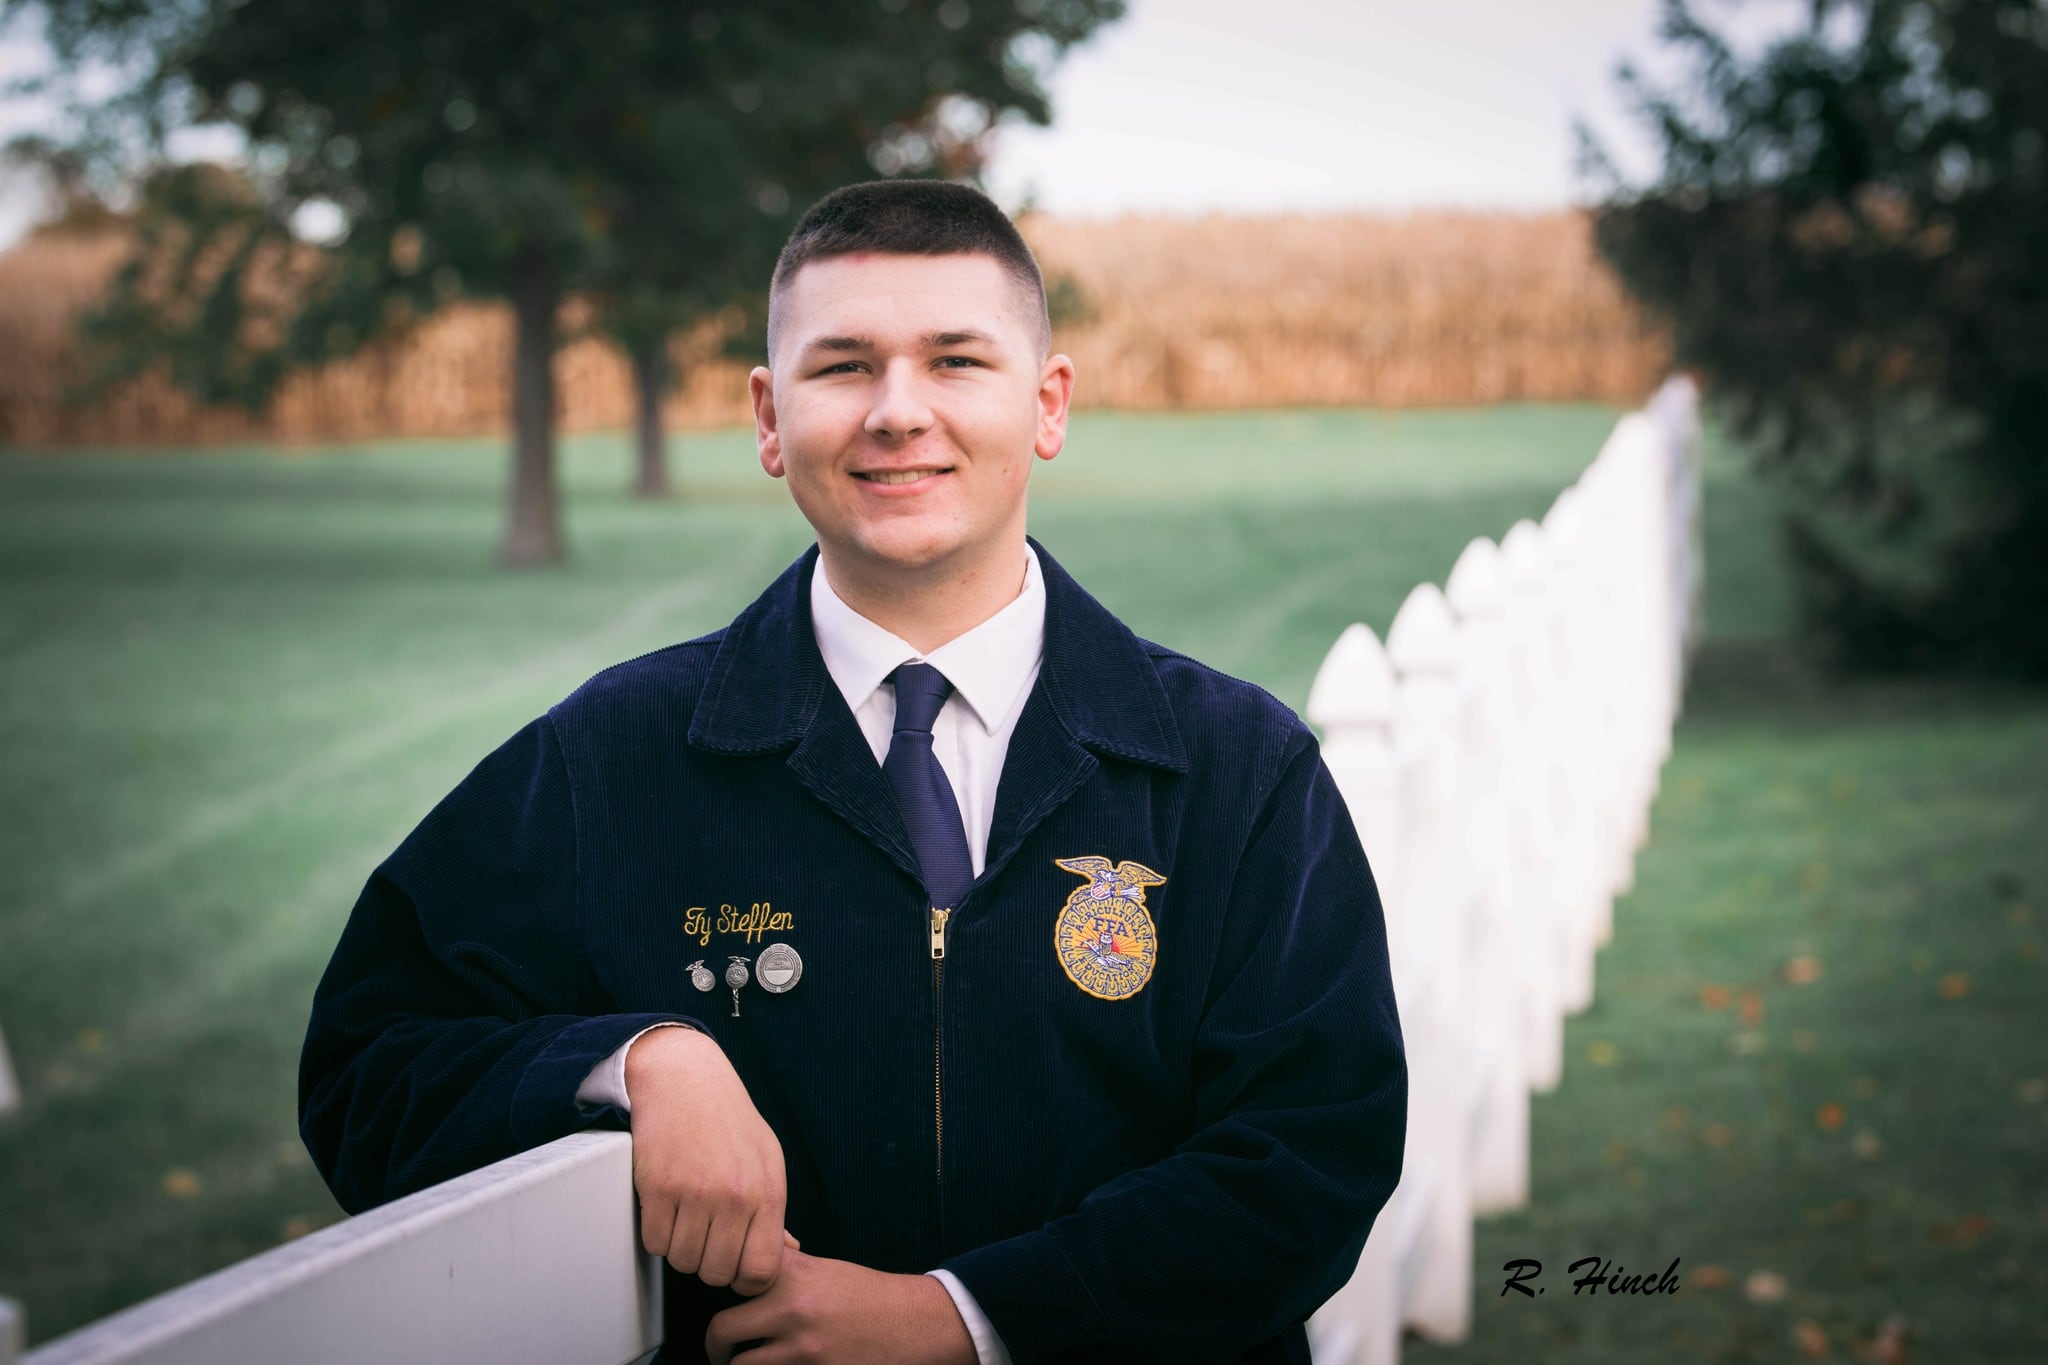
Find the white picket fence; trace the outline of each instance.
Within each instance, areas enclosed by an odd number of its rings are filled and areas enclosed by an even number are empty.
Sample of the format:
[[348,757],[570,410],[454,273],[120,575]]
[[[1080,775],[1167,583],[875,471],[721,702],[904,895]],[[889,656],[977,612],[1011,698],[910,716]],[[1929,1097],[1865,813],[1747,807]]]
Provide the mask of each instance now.
[[[1405,1173],[1348,1283],[1311,1322],[1318,1365],[1380,1365],[1397,1360],[1404,1328],[1447,1342],[1468,1334],[1474,1297],[1473,1218],[1529,1198],[1529,1094],[1561,1079],[1562,1019],[1592,999],[1594,950],[1610,936],[1612,899],[1628,887],[1700,620],[1699,477],[1693,389],[1674,380],[1640,413],[1625,417],[1585,472],[1543,519],[1466,547],[1441,590],[1426,582],[1412,591],[1382,642],[1363,624],[1336,641],[1316,678],[1307,707],[1373,864],[1382,894],[1411,1082]],[[630,1362],[659,1342],[659,1263],[639,1251],[628,1136],[590,1132],[563,1139],[292,1242],[20,1355],[20,1318],[0,1299],[0,1365],[233,1365],[237,1362]]]
[[[22,1365],[394,1365],[455,1365],[472,1361],[511,1365],[623,1365],[645,1359],[660,1342],[659,1261],[640,1252],[629,1135],[586,1132],[561,1139],[339,1223],[128,1309],[28,1353]],[[15,1362],[0,1348],[0,1365]]]
[[1592,1001],[1595,951],[1611,937],[1613,900],[1629,888],[1701,621],[1700,476],[1695,392],[1687,380],[1671,380],[1642,411],[1625,417],[1576,483],[1562,492],[1541,523],[1518,521],[1499,542],[1473,540],[1451,568],[1444,586],[1418,584],[1398,611],[1383,642],[1364,624],[1348,627],[1329,652],[1312,686],[1307,710],[1365,845],[1381,890],[1411,1085],[1403,1179],[1374,1228],[1353,1278],[1311,1322],[1317,1365],[1385,1365],[1398,1360],[1405,1328],[1442,1343],[1468,1336],[1474,1299],[1473,1219],[1529,1200],[1529,1093],[1554,1088],[1563,1076],[1563,1020]]

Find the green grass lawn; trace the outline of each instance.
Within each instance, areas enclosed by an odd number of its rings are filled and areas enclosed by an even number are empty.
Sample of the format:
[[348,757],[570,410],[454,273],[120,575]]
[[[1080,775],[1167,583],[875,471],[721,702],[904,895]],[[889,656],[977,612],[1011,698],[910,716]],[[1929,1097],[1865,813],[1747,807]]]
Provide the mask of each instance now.
[[[505,456],[496,442],[385,443],[349,449],[0,457],[0,857],[0,1015],[27,1093],[24,1112],[0,1126],[0,1291],[25,1300],[39,1340],[340,1216],[294,1136],[293,1083],[307,1000],[362,880],[428,807],[495,743],[603,665],[722,624],[809,542],[808,528],[754,463],[749,432],[679,441],[680,498],[661,506],[631,502],[623,437],[575,438],[566,451],[571,565],[513,575],[492,568]],[[1956,685],[1821,687],[1790,651],[1761,499],[1718,457],[1709,486],[1712,626],[1634,896],[1620,908],[1593,1009],[1572,1023],[1566,1085],[1536,1106],[1535,1204],[1481,1230],[1480,1263],[1539,1255],[1553,1286],[1578,1254],[1723,1267],[1733,1283],[1654,1302],[1481,1299],[1475,1340],[1459,1353],[1416,1347],[1416,1359],[1787,1358],[1799,1321],[1813,1318],[1839,1355],[1893,1311],[1906,1315],[1921,1359],[2036,1359],[2048,1224],[2037,902],[2048,879],[2038,824],[2048,700]],[[1066,454],[1034,475],[1032,532],[1133,628],[1301,703],[1322,652],[1353,619],[1383,628],[1411,584],[1444,574],[1466,540],[1541,512],[1598,447],[1616,414],[1594,406],[1400,414],[1326,410],[1175,416],[1081,414]],[[1753,1305],[1742,1285],[1759,1268],[1786,1277],[1784,1300]],[[1782,984],[1781,964],[1803,954],[1822,967],[1812,985]],[[1754,1029],[1739,1017],[1748,990],[1765,1011]]]

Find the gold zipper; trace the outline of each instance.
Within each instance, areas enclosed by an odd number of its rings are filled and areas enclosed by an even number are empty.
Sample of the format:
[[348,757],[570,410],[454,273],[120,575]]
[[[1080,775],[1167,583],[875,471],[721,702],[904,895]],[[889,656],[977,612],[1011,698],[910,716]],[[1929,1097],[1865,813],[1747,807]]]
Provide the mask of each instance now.
[[931,959],[933,964],[934,1017],[935,1181],[943,1182],[943,1086],[942,1055],[943,1029],[942,1006],[943,970],[946,951],[946,933],[952,909],[933,906],[931,910],[929,925]]

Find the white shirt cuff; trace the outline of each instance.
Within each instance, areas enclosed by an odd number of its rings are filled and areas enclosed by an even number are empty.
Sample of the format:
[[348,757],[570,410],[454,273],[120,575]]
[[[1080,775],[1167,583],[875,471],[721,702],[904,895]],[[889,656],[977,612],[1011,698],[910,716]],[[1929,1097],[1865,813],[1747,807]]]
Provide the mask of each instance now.
[[980,1365],[1012,1365],[1009,1353],[969,1290],[953,1273],[944,1269],[936,1269],[925,1273],[935,1278],[945,1287],[963,1321],[973,1342]]
[[590,1106],[614,1105],[630,1114],[630,1104],[625,1082],[626,1057],[633,1043],[655,1029],[667,1027],[690,1027],[674,1021],[665,1021],[641,1030],[590,1071],[575,1093],[575,1099],[580,1104]]

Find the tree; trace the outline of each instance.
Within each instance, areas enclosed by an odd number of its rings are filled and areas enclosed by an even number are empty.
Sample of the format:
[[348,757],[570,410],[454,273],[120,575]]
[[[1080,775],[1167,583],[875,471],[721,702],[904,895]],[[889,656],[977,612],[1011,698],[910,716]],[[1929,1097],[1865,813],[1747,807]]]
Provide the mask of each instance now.
[[[203,395],[263,403],[289,368],[333,357],[463,295],[509,299],[515,316],[514,449],[505,563],[550,563],[563,553],[554,474],[552,359],[564,295],[590,290],[640,376],[643,432],[656,423],[670,334],[730,306],[758,312],[767,266],[802,204],[835,184],[875,172],[944,172],[945,122],[962,107],[1048,116],[1040,76],[1060,52],[1121,11],[1121,0],[1025,0],[1012,6],[884,0],[875,6],[802,0],[721,0],[689,7],[647,0],[449,0],[426,7],[381,0],[341,8],[311,0],[183,0],[168,11],[136,0],[45,0],[59,52],[151,30],[151,64],[121,107],[152,147],[178,125],[226,123],[246,138],[248,197],[238,203],[180,171],[145,174],[143,251],[122,278],[93,335],[119,355],[178,355],[172,375]],[[294,228],[325,219],[332,240],[309,259]]]
[[[686,139],[648,139],[617,166],[609,252],[595,288],[604,305],[604,325],[630,358],[636,392],[637,492],[658,497],[668,490],[660,403],[673,382],[668,344],[673,336],[720,314],[736,313],[742,321],[726,333],[728,354],[758,355],[766,303],[765,282],[796,211],[832,188],[879,174],[979,178],[989,132],[1007,115],[1045,124],[1052,112],[1042,80],[1061,54],[1123,11],[1122,0],[1067,0],[975,5],[956,0],[934,6],[890,0],[878,5],[743,6],[723,15],[699,10],[686,21],[691,37],[715,51],[726,79],[701,112],[705,131]],[[713,124],[731,139],[718,145]]]
[[1689,88],[1656,91],[1625,68],[1622,76],[1662,154],[1654,183],[1628,187],[1588,138],[1589,161],[1611,186],[1595,225],[1599,247],[1633,294],[1670,323],[1678,364],[1695,368],[1779,489],[1804,617],[1843,661],[1863,666],[1985,665],[2048,676],[2048,391],[2048,254],[2039,244],[2048,213],[2048,7],[2031,0],[1814,0],[1806,27],[1747,60],[1678,0],[1667,0],[1662,33],[1690,63]]

